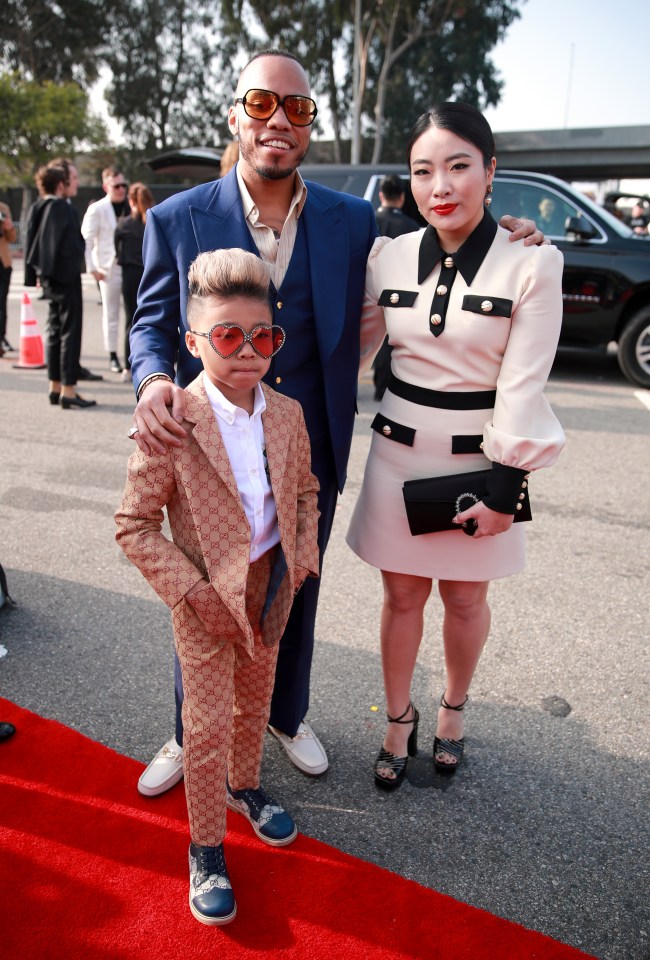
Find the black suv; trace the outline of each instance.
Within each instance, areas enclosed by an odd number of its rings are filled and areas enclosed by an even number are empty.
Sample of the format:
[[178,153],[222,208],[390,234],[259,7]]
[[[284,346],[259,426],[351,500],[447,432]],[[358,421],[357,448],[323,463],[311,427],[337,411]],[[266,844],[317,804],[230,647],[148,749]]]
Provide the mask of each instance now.
[[[491,212],[497,219],[505,213],[534,220],[564,254],[563,294],[564,312],[560,343],[564,346],[605,347],[612,341],[616,341],[619,365],[627,378],[634,384],[650,389],[650,239],[636,235],[618,219],[564,182],[551,176],[520,171],[496,170]],[[306,165],[300,168],[304,177],[365,198],[377,209],[379,185],[384,174],[397,173],[405,179],[408,189],[408,177],[403,166]],[[406,213],[422,222],[411,195],[407,189]]]

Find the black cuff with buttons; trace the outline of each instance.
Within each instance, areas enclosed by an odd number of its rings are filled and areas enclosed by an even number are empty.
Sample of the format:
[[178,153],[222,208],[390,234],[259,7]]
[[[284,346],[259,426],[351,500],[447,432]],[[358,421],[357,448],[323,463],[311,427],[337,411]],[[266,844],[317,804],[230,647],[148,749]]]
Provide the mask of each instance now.
[[497,512],[514,515],[522,496],[522,492],[527,485],[528,471],[492,461],[491,472],[488,478],[488,493],[483,501],[487,507]]

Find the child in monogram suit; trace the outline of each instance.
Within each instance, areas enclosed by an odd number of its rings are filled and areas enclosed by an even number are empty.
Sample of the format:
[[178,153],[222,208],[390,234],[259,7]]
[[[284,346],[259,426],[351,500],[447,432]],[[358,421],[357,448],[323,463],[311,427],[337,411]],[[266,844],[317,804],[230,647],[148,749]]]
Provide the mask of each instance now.
[[[260,840],[277,847],[290,843],[298,833],[292,818],[259,787],[263,740],[269,713],[279,641],[295,595],[307,576],[319,576],[317,482],[310,468],[310,447],[300,404],[260,383],[285,338],[284,331],[271,323],[268,267],[258,257],[242,250],[226,249],[200,254],[189,269],[187,348],[203,364],[203,371],[186,389],[186,438],[163,454],[134,452],[129,461],[126,488],[116,518],[120,546],[171,609],[175,642],[183,676],[184,774],[190,825],[190,910],[198,920],[211,926],[230,922],[237,912],[223,853],[227,806],[246,816]],[[160,532],[166,506],[173,543]]]

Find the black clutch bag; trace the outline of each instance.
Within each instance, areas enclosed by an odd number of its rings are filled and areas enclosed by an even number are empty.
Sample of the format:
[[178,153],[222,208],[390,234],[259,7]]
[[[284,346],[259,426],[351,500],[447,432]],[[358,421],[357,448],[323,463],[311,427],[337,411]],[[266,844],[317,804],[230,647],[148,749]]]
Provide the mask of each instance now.
[[[452,522],[456,514],[470,508],[472,504],[484,499],[488,492],[488,478],[492,470],[488,469],[479,471],[408,481],[403,484],[403,492],[407,516],[411,534],[418,535],[449,530],[462,531],[471,535],[475,531]],[[524,480],[519,500],[514,515],[514,522],[532,520],[528,491],[528,482]]]

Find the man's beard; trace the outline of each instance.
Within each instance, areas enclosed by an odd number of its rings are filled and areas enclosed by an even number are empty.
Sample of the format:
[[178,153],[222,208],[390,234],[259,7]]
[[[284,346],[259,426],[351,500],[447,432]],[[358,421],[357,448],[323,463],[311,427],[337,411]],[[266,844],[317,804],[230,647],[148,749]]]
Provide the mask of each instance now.
[[308,153],[309,145],[291,166],[285,168],[278,165],[281,158],[277,157],[278,163],[262,165],[257,162],[253,162],[251,155],[253,151],[249,151],[246,144],[240,141],[239,147],[241,156],[252,168],[260,178],[270,180],[281,180],[293,176],[297,168],[302,164]]

